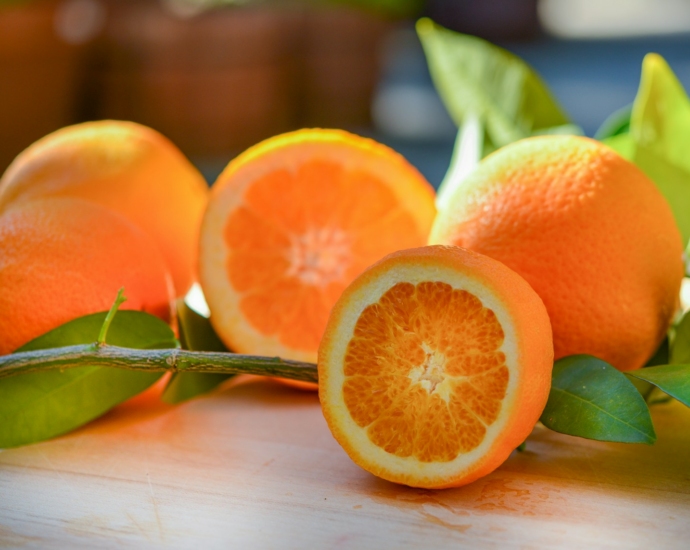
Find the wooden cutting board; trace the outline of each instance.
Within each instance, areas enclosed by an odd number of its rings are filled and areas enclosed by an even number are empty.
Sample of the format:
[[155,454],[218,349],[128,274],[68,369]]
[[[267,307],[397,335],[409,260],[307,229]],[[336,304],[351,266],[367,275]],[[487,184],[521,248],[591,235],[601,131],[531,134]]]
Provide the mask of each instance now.
[[0,547],[43,548],[307,548],[373,548],[518,547],[523,548],[588,547],[664,549],[690,547],[690,410],[676,402],[653,407],[653,416],[659,441],[653,446],[600,443],[559,435],[538,426],[528,440],[526,453],[515,453],[493,474],[459,490],[428,491],[397,486],[375,478],[352,463],[331,436],[321,414],[316,395],[294,391],[271,382],[244,377],[212,395],[173,408],[144,397],[124,405],[77,432],[48,442],[0,452]]

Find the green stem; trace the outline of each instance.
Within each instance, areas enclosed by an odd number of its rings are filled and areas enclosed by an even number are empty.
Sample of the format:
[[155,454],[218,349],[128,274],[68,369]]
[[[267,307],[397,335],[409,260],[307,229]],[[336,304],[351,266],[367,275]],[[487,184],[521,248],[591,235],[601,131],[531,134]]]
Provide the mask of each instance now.
[[105,345],[107,333],[111,323],[114,317],[117,312],[120,305],[128,299],[124,295],[124,287],[121,287],[118,292],[116,298],[104,320],[103,324],[101,327],[97,341],[98,345]]
[[484,139],[484,130],[482,122],[477,115],[469,115],[464,120],[458,132],[456,139],[452,156],[448,170],[438,189],[436,197],[436,206],[439,211],[445,209],[450,198],[466,177],[476,166],[482,158]]
[[177,349],[142,350],[106,345],[98,342],[93,344],[71,346],[18,353],[0,356],[0,378],[16,375],[49,370],[94,366],[153,372],[169,371],[174,373],[183,372],[250,374],[285,378],[309,382],[318,382],[316,364],[282,359],[278,357],[267,357],[235,354],[224,352],[195,352]]

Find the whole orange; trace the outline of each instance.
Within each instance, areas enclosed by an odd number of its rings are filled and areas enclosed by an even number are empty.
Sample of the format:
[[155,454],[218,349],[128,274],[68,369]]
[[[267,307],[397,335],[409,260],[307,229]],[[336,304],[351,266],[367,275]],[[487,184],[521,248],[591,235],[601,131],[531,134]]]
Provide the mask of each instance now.
[[598,141],[576,136],[544,136],[523,140],[502,148],[485,159],[454,191],[446,208],[438,216],[431,231],[430,242],[466,247],[501,261],[524,277],[544,301],[552,323],[556,358],[574,354],[590,354],[605,360],[622,371],[642,367],[662,340],[677,308],[680,284],[683,277],[682,240],[669,205],[657,188],[638,168]]
[[170,276],[155,243],[141,230],[122,216],[102,206],[82,200],[61,198],[38,200],[20,205],[0,215],[0,354],[10,353],[27,342],[60,325],[77,317],[109,309],[121,287],[125,288],[126,301],[121,308],[146,311],[167,321],[171,321],[174,295]]
[[37,141],[17,157],[0,180],[0,213],[30,200],[58,196],[68,196],[90,200],[117,211],[148,233],[158,246],[172,275],[177,295],[184,295],[196,277],[196,256],[199,228],[207,200],[208,188],[202,175],[167,138],[149,128],[132,122],[98,121],[65,127]]

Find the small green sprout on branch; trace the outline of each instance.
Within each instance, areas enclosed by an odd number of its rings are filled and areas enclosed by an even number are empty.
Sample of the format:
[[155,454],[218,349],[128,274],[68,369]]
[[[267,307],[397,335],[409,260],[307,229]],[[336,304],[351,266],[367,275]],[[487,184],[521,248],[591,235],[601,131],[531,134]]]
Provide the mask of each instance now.
[[113,319],[119,308],[119,306],[127,300],[126,296],[124,294],[124,287],[121,287],[119,290],[115,300],[107,314],[99,333],[97,344],[105,346],[107,333]]

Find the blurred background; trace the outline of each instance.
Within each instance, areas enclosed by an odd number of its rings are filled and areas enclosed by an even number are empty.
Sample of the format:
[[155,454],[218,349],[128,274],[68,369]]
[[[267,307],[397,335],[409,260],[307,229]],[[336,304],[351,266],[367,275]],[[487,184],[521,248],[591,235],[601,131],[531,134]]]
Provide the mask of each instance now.
[[611,112],[632,102],[636,93],[643,55],[651,50],[662,54],[687,88],[690,83],[690,2],[684,0],[207,0],[0,0],[0,173],[24,147],[57,128],[80,121],[107,118],[133,120],[151,126],[171,138],[212,182],[227,162],[245,148],[271,135],[302,127],[340,127],[377,138],[401,152],[437,186],[449,163],[456,130],[432,86],[423,53],[414,31],[414,21],[423,14],[449,28],[488,39],[520,55],[540,73],[575,122],[590,136]]

